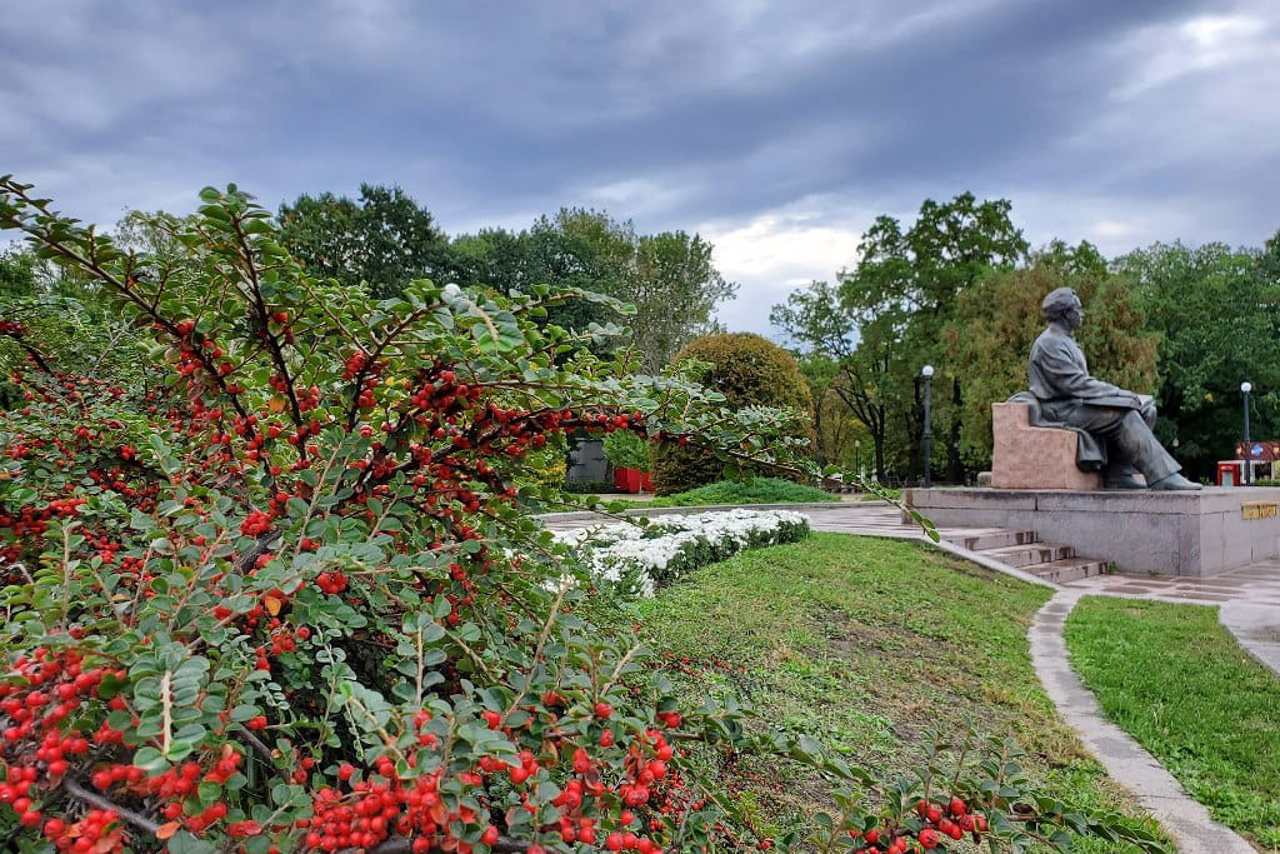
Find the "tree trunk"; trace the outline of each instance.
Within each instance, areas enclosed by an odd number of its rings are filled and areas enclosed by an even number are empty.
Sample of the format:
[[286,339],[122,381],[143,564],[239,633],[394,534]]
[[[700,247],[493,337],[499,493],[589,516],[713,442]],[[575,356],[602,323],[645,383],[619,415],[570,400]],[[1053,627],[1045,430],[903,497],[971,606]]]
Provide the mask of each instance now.
[[962,407],[963,403],[961,385],[957,377],[953,380],[952,417],[947,446],[948,458],[948,480],[953,483],[962,484],[966,478],[960,451],[963,412]]
[[813,445],[815,460],[818,465],[823,467],[827,466],[827,456],[824,441],[822,412],[823,408],[822,402],[825,395],[825,388],[814,407],[814,426]]
[[924,459],[923,448],[924,416],[923,393],[923,380],[917,375],[913,382],[913,405],[910,411],[903,413],[906,434],[911,437],[909,459],[909,478],[914,481],[922,480],[925,466],[929,466],[929,460]]

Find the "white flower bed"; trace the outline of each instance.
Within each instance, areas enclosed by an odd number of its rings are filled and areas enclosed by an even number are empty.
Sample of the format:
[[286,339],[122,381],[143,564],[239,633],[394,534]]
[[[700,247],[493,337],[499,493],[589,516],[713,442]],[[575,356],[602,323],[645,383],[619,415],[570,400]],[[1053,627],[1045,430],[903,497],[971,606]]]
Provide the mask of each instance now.
[[778,510],[751,510],[739,508],[727,511],[714,511],[695,514],[672,514],[650,517],[650,525],[643,527],[628,523],[615,523],[557,533],[556,538],[576,550],[591,570],[601,579],[633,586],[641,595],[652,596],[658,586],[667,584],[700,567],[727,558],[744,549],[797,541],[809,533],[808,517],[794,511]]

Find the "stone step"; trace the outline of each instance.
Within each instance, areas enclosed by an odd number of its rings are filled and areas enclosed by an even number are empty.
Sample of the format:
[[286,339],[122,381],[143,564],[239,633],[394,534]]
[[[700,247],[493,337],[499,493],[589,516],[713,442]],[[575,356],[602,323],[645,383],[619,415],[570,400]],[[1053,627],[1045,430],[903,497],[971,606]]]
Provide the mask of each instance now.
[[1075,557],[1075,550],[1070,546],[1034,542],[1021,545],[1006,546],[998,548],[982,550],[981,554],[1011,566],[1021,568]]
[[1108,568],[1108,561],[1090,558],[1072,557],[1021,567],[1026,571],[1048,581],[1060,584],[1065,584],[1105,573]]
[[972,551],[981,551],[1009,546],[1033,543],[1037,541],[1036,532],[1029,530],[1017,530],[992,529],[988,530],[964,530],[953,532],[942,532],[942,539],[954,545]]

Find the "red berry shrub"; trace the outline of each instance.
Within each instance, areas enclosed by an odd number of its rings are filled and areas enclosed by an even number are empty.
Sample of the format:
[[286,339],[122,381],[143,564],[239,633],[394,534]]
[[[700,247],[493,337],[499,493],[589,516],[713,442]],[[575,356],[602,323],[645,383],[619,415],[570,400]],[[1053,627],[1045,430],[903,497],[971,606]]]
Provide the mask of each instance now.
[[[187,220],[153,217],[165,251],[134,254],[58,215],[7,177],[0,180],[0,226],[24,230],[42,255],[85,273],[155,356],[126,382],[69,371],[15,320],[0,327],[15,349],[10,378],[23,400],[0,420],[0,577],[8,620],[0,635],[0,821],[68,852],[172,851],[659,851],[775,845],[725,809],[721,781],[700,781],[680,746],[693,740],[772,749],[825,769],[838,786],[863,778],[804,739],[745,737],[741,711],[674,696],[628,639],[598,631],[577,613],[591,580],[520,508],[524,458],[569,432],[631,431],[655,442],[688,438],[768,461],[788,427],[779,413],[728,414],[713,395],[677,377],[631,378],[589,350],[599,328],[581,335],[539,322],[555,302],[597,296],[542,288],[508,299],[415,281],[400,299],[382,301],[308,277],[279,245],[273,218],[237,189],[203,191],[199,214]],[[966,789],[944,817],[888,818],[849,808],[816,830],[844,850],[901,851],[987,831]],[[994,833],[1017,839],[1059,815],[996,824],[1026,788],[1010,781],[979,797]]]

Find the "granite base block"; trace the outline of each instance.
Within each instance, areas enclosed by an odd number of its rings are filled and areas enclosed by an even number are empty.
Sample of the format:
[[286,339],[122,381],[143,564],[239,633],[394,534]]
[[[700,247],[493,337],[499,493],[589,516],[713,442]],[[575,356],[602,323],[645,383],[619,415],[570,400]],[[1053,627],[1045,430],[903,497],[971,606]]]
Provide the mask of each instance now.
[[1078,434],[1072,430],[1032,426],[1030,422],[1031,408],[1027,403],[994,403],[992,407],[994,441],[991,486],[998,489],[1093,490],[1102,488],[1102,479],[1098,473],[1081,471],[1077,466]]
[[1280,555],[1280,488],[1208,488],[1195,492],[1026,490],[939,487],[906,490],[904,501],[938,525],[953,527],[993,527],[1034,530],[1043,542],[1073,546],[1079,555],[1113,562],[1121,571],[1176,576],[1208,576]]

